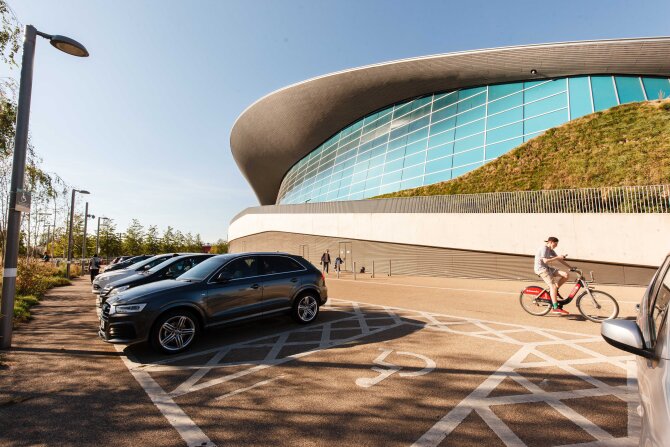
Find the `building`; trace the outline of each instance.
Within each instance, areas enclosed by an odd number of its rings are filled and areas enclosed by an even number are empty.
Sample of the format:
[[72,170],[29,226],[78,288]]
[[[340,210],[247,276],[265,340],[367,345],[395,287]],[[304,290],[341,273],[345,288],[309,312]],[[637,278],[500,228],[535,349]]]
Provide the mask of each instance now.
[[[574,217],[563,214],[546,216],[547,225],[536,225],[537,217],[520,219],[522,213],[443,213],[429,207],[400,216],[394,211],[402,200],[372,204],[358,201],[386,193],[453,179],[492,160],[546,130],[592,112],[629,102],[655,99],[670,96],[670,38],[647,38],[534,45],[462,52],[402,60],[343,71],[304,81],[264,96],[241,114],[231,132],[231,146],[235,160],[263,205],[293,205],[282,208],[247,210],[232,222],[229,237],[232,249],[281,249],[304,254],[313,260],[324,246],[346,255],[348,244],[352,244],[349,257],[369,265],[375,258],[380,265],[402,253],[405,266],[397,271],[415,274],[437,274],[450,262],[458,266],[453,275],[522,277],[530,254],[549,232],[574,238],[573,256],[599,265],[626,264],[629,278],[648,275],[644,267],[656,265],[668,249],[652,241],[659,231],[669,229],[667,215],[615,215],[601,224],[639,235],[642,240],[631,241],[631,247],[612,248],[605,242],[579,244],[577,234],[591,231],[603,216],[581,216],[585,228],[575,228]],[[491,273],[497,264],[517,264],[506,274]],[[611,272],[613,282],[624,273],[621,266],[600,268]],[[416,259],[436,258],[435,267],[420,266]],[[649,247],[644,255],[634,253]]]

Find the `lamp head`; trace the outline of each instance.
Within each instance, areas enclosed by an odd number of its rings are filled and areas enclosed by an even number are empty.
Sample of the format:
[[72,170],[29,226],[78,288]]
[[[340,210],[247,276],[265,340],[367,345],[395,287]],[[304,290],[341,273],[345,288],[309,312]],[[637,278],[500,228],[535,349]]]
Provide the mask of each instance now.
[[90,192],[86,190],[77,190],[77,192],[79,192],[81,194],[90,194]]
[[69,38],[65,36],[57,35],[52,35],[49,40],[52,46],[68,54],[79,57],[88,57],[89,53],[83,45],[73,39]]

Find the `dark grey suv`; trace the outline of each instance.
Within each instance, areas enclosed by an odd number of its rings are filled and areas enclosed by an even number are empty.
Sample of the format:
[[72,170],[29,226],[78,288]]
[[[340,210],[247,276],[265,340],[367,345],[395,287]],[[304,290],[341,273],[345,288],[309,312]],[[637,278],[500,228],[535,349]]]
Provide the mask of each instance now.
[[204,261],[176,279],[165,280],[139,286],[122,292],[110,298],[102,307],[99,335],[107,342],[128,344],[149,341],[154,348],[170,354],[181,352],[189,348],[204,329],[233,322],[285,313],[291,314],[298,323],[306,324],[316,320],[320,307],[327,302],[327,289],[323,275],[317,268],[301,257],[283,253],[244,253],[215,256]]

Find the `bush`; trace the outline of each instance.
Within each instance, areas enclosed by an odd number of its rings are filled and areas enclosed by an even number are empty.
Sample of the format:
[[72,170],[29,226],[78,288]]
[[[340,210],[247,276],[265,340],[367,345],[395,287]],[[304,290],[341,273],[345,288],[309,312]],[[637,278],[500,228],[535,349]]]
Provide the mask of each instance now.
[[34,305],[38,304],[39,300],[38,298],[32,295],[23,296],[21,295],[17,295],[14,304],[14,321],[27,321],[31,318],[30,309]]

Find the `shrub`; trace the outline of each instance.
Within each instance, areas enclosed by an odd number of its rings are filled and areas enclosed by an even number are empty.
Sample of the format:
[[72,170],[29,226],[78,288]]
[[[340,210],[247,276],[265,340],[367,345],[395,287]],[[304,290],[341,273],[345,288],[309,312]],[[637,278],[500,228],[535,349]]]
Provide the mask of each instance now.
[[38,298],[32,295],[23,296],[21,295],[17,295],[14,304],[14,317],[15,321],[28,321],[31,317],[30,311],[30,307],[31,307],[39,302]]

